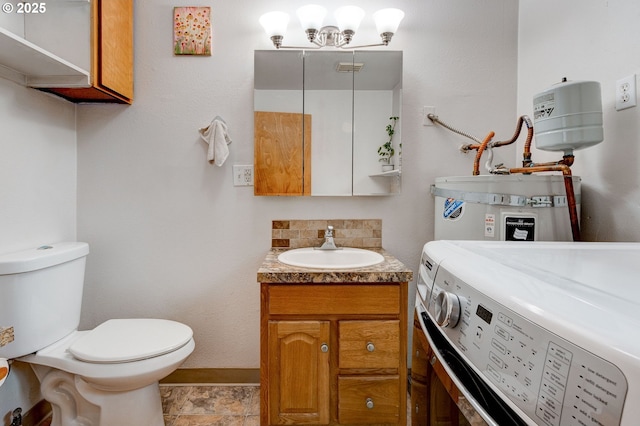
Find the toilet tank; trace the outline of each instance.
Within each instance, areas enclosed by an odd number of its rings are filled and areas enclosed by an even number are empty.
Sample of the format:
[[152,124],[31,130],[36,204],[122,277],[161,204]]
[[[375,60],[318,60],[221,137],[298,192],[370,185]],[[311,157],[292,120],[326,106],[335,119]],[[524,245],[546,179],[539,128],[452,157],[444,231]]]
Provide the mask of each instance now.
[[10,359],[33,353],[61,339],[77,329],[80,317],[86,256],[90,253],[88,244],[81,242],[64,242],[12,253],[0,254],[0,357]]

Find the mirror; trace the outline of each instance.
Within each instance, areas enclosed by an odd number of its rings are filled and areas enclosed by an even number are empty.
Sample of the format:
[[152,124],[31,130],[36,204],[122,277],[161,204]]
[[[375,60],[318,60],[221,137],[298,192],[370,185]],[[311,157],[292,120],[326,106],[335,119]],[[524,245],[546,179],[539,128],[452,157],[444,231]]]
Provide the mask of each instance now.
[[[401,171],[401,121],[389,117],[401,117],[402,91],[402,51],[333,51],[272,50],[255,52],[254,129],[254,195],[302,195],[325,196],[386,195],[399,193]],[[394,133],[389,145],[393,148],[392,171],[383,171],[379,148],[391,139],[386,128],[390,125]]]

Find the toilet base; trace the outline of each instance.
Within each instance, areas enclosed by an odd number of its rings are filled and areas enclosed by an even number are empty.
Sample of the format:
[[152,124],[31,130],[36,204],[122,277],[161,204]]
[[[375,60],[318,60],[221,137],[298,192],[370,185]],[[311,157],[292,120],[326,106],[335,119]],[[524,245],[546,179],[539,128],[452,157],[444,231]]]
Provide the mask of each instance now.
[[137,426],[141,425],[150,426],[164,426],[161,400],[158,381],[139,389],[119,392],[114,392],[97,389],[79,376],[70,373],[45,366],[31,364],[34,371],[40,382],[42,395],[52,406],[53,414],[51,426]]

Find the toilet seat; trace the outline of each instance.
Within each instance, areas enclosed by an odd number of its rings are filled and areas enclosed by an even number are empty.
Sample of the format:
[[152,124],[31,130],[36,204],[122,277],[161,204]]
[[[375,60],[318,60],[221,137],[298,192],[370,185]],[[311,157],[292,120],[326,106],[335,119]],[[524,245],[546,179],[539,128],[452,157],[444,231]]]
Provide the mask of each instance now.
[[193,337],[192,329],[185,325],[171,320],[155,319],[113,319],[105,322],[89,332],[85,333],[72,344],[67,351],[77,359],[85,362],[102,364],[132,362],[146,359],[172,352],[186,345]]

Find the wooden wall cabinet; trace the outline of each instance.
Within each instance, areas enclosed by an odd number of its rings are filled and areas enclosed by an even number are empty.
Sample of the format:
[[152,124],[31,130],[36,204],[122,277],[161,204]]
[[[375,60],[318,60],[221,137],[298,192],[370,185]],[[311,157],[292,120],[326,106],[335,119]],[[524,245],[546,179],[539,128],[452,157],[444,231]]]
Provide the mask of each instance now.
[[407,314],[407,283],[357,283],[301,284],[261,283],[261,425],[340,425],[345,424],[406,425],[407,405],[407,368],[406,364]]
[[38,89],[54,93],[73,102],[95,102],[131,104],[133,100],[133,71],[134,65],[133,42],[133,0],[91,0],[91,58],[90,87],[37,87]]

